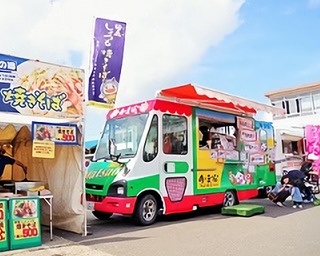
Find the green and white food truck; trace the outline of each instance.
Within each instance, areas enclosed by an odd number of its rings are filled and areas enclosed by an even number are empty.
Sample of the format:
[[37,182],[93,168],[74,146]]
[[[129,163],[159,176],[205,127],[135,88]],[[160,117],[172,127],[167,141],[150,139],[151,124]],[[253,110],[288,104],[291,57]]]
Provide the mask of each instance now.
[[155,99],[110,110],[106,117],[106,122],[94,156],[88,168],[86,178],[86,198],[87,208],[99,219],[107,219],[113,214],[131,215],[138,225],[151,225],[159,214],[170,214],[194,211],[199,208],[217,205],[228,206],[237,204],[242,200],[257,197],[259,189],[265,189],[274,186],[276,182],[273,160],[274,154],[274,130],[271,122],[258,121],[253,118],[258,110],[275,114],[281,114],[281,110],[274,107],[198,86],[189,84],[181,86],[165,89],[158,92]]

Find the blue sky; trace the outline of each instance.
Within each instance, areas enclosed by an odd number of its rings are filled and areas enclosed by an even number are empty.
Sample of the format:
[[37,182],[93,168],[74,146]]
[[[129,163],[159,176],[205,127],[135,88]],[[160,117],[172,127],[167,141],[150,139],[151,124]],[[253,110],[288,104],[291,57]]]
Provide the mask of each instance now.
[[[155,2],[148,0],[65,0],[0,0],[2,11],[0,18],[0,30],[1,36],[0,45],[1,53],[53,63],[83,68],[87,79],[90,75],[91,51],[94,17],[126,22],[126,38],[122,70],[116,106],[127,104],[152,98],[159,89],[190,83],[265,103],[267,99],[264,94],[270,91],[320,81],[320,53],[319,48],[320,0],[199,0],[195,1],[177,0],[163,0]],[[99,136],[107,109],[89,109],[86,118],[86,137],[90,140]],[[36,15],[34,10],[41,10]]]
[[319,31],[320,19],[320,1],[282,0],[257,0],[255,1],[246,1],[241,8],[239,13],[242,24],[233,33],[229,35],[218,45],[210,48],[196,67],[185,73],[185,81],[191,81],[200,85],[204,85],[258,101],[267,101],[263,93],[275,90],[320,81],[320,35]]

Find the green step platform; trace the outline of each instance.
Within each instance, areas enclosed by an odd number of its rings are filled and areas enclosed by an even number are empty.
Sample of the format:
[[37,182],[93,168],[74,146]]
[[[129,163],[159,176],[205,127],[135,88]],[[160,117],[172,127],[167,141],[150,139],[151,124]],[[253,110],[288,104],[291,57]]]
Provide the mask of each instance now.
[[237,215],[242,216],[249,217],[256,214],[261,214],[265,212],[265,207],[260,205],[246,204],[238,204],[238,205],[223,207],[222,206],[221,213],[221,214],[226,215]]

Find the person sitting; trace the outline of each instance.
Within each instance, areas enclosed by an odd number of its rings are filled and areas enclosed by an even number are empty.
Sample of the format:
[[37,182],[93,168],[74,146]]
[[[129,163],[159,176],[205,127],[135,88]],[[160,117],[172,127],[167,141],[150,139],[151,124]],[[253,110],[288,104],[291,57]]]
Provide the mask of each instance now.
[[300,190],[297,186],[294,185],[294,181],[291,179],[290,175],[287,174],[282,176],[280,181],[278,182],[269,195],[268,198],[279,206],[282,207],[284,206],[284,201],[291,195],[293,203],[293,208],[298,208],[296,207],[302,208],[302,198]]
[[287,175],[289,175],[291,182],[292,180],[293,185],[297,186],[299,188],[300,192],[304,194],[306,202],[310,202],[313,198],[311,190],[305,185],[305,181],[307,177],[304,172],[303,172],[300,170],[292,170],[288,172]]
[[172,135],[168,133],[167,132],[164,136],[163,145],[163,152],[166,154],[171,154],[172,152],[172,138],[171,140]]
[[7,155],[6,156],[6,151],[4,150],[2,146],[0,146],[0,177],[2,177],[4,170],[6,165],[12,165],[16,164],[22,168],[26,176],[27,171],[27,167],[21,162]]

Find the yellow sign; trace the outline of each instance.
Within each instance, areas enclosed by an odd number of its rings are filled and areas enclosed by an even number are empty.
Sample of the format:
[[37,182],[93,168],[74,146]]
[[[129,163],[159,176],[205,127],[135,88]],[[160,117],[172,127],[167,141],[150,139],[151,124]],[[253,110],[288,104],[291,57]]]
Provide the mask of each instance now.
[[13,235],[14,239],[21,239],[38,237],[40,235],[40,231],[39,226],[40,228],[39,219],[37,218],[30,218],[28,219],[19,219],[14,221]]
[[216,188],[220,187],[222,175],[222,169],[217,170],[217,169],[213,170],[199,171],[197,173],[197,188],[200,189],[212,188]]
[[51,141],[38,141],[34,140],[33,143],[32,157],[45,158],[54,158],[55,152],[55,143]]

